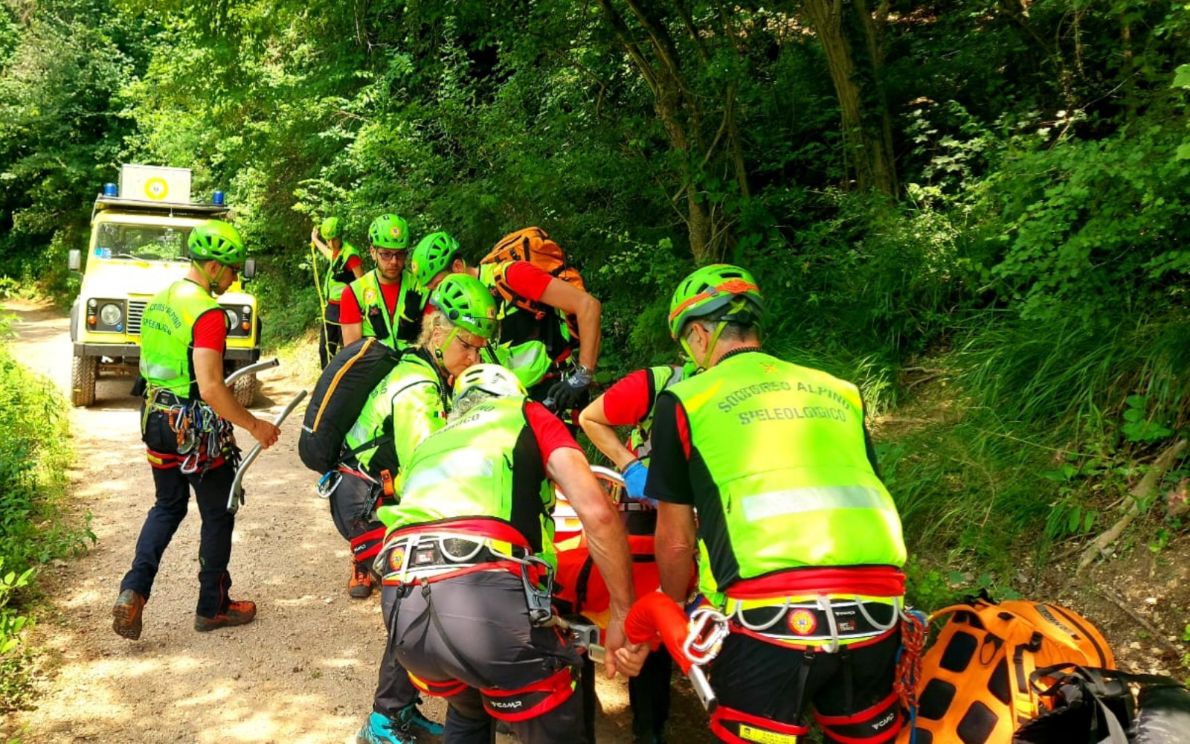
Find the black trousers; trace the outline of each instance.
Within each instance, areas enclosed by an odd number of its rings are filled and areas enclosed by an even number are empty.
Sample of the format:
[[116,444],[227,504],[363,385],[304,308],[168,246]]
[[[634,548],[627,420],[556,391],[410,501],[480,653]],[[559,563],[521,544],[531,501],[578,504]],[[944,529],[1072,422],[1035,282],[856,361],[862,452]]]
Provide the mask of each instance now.
[[[183,474],[175,461],[166,468],[154,468],[155,502],[148,512],[137,541],[132,566],[121,582],[121,590],[132,589],[148,599],[164,552],[187,513],[190,494],[192,488],[202,521],[199,550],[199,594],[195,612],[201,616],[212,617],[226,610],[229,601],[228,592],[232,583],[228,569],[235,518],[225,510],[234,475],[233,469],[225,464],[202,473]],[[143,440],[150,450],[167,455],[176,455],[176,435],[169,427],[167,414],[153,411],[147,419]]]
[[[350,541],[370,531],[383,528],[383,523],[376,519],[374,512],[371,492],[372,484],[356,476],[345,474],[329,498],[331,515],[337,530],[344,539]],[[367,568],[371,567],[369,558]]]
[[[444,744],[489,744],[492,722],[483,706],[482,689],[518,690],[579,664],[581,658],[551,629],[531,626],[520,579],[507,572],[479,572],[431,584],[428,593],[417,587],[398,599],[399,589],[385,586],[384,597],[397,607],[390,640],[398,658],[411,673],[431,682],[461,681],[468,689],[446,698],[449,705]],[[582,696],[576,692],[558,706],[537,717],[509,724],[523,744],[581,742],[583,726]]]

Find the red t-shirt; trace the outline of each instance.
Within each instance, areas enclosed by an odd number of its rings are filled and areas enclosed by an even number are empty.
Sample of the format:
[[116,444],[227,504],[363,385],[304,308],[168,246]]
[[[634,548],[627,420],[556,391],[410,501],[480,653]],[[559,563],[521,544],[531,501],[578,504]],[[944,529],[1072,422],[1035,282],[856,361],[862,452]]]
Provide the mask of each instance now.
[[525,413],[527,422],[534,435],[541,455],[543,468],[547,468],[550,455],[557,449],[568,447],[581,450],[578,444],[561,420],[548,410],[541,403],[530,401],[525,408]]
[[220,309],[213,309],[202,314],[195,323],[193,331],[193,348],[199,348],[212,349],[222,354],[225,348],[227,333],[227,320],[224,311]]
[[[354,293],[349,286],[344,288],[341,298],[340,307],[340,324],[362,323],[361,307]],[[396,313],[396,306],[400,289],[400,284],[391,284],[379,283],[383,298],[390,317],[394,317]]]
[[635,426],[645,419],[653,407],[656,393],[651,390],[649,370],[643,369],[631,373],[615,383],[603,393],[604,412],[609,426]]
[[539,302],[542,295],[553,278],[548,272],[527,261],[513,261],[505,272],[505,278],[509,289],[514,293],[530,301]]

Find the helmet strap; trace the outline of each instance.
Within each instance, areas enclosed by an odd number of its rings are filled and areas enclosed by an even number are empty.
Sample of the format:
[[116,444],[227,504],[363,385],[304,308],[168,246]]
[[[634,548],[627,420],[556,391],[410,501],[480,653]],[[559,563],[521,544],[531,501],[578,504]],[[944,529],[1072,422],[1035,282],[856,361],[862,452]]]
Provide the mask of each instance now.
[[205,266],[206,262],[201,262],[191,258],[191,263],[206,280],[208,284],[207,289],[208,293],[214,294],[215,290],[218,286],[217,282],[226,266],[220,264],[220,271],[213,276],[208,272]]
[[688,334],[681,337],[680,344],[683,349],[696,366],[698,370],[705,370],[709,368],[711,359],[720,336],[727,324],[727,320],[720,320],[716,326],[707,345],[703,359],[701,359],[694,353],[687,340]]
[[434,349],[433,352],[435,359],[437,360],[440,367],[443,365],[444,360],[443,349],[449,347],[460,329],[456,325],[451,331],[442,344]]

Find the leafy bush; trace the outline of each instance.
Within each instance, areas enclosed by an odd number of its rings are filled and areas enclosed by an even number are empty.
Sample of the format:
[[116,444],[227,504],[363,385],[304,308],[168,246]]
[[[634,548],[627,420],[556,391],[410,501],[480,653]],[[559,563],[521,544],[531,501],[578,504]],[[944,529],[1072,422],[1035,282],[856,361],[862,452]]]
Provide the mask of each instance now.
[[[22,687],[22,668],[18,647],[21,631],[27,627],[30,615],[24,604],[35,583],[36,567],[54,559],[84,551],[88,542],[96,539],[87,526],[89,513],[81,525],[77,519],[64,518],[66,475],[71,460],[65,403],[49,382],[33,374],[16,362],[4,347],[0,345],[0,378],[6,382],[0,388],[0,451],[0,690],[10,691]],[[7,323],[0,318],[0,336],[7,335]],[[6,694],[0,700],[20,699]]]

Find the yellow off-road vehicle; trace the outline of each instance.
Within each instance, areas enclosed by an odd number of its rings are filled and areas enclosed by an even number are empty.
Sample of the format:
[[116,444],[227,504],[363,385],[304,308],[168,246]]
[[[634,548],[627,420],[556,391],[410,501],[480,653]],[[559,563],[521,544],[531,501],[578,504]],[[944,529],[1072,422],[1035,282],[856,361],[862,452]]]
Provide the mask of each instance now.
[[[221,193],[216,191],[211,203],[191,203],[189,169],[126,165],[121,168],[119,188],[109,182],[96,200],[92,215],[90,240],[84,264],[79,250],[70,250],[70,269],[83,271],[81,289],[71,308],[72,374],[72,403],[79,407],[95,403],[97,379],[103,375],[138,376],[140,325],[145,306],[154,295],[185,274],[188,267],[187,239],[191,228],[205,220],[227,216]],[[256,297],[244,292],[238,280],[218,300],[227,315],[229,329],[225,356],[226,374],[259,360],[259,323]],[[238,401],[249,406],[260,387],[253,373],[236,379],[233,390]]]

